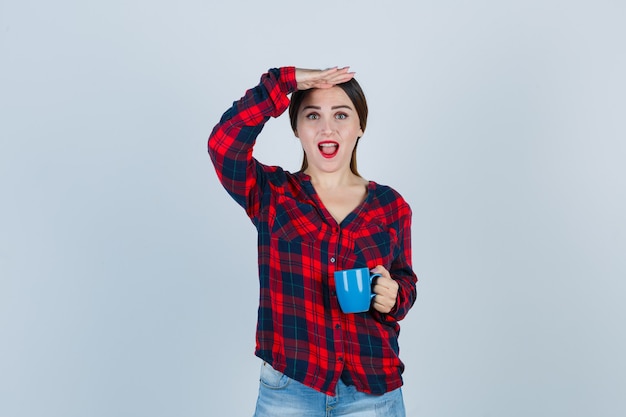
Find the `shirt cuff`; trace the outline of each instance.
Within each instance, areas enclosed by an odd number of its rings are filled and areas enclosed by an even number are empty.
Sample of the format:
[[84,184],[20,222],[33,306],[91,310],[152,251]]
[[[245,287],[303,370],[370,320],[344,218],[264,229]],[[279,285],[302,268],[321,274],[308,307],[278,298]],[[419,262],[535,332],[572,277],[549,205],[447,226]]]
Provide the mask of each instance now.
[[280,67],[280,77],[281,89],[287,94],[291,93],[297,90],[297,85],[295,73],[295,67],[291,66],[286,67]]

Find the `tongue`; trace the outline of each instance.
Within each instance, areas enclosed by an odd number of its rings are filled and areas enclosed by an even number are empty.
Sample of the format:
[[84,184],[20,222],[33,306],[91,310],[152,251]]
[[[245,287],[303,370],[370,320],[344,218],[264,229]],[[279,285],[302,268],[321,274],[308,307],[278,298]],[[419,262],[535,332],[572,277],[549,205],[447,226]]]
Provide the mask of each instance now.
[[337,147],[336,145],[332,145],[332,146],[327,145],[325,146],[320,146],[321,152],[327,155],[331,155],[335,153],[337,149]]

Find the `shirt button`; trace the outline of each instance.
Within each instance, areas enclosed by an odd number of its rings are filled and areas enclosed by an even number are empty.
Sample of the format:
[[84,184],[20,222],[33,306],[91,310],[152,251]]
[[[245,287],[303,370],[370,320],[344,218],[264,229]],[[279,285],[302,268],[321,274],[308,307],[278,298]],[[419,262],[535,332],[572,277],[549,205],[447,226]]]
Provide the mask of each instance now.
[[340,324],[336,324],[335,328],[338,329],[342,328],[341,327],[341,325]]
[[336,259],[333,257],[331,257],[330,260],[331,263],[335,263]]
[[343,362],[344,360],[344,358],[343,357],[339,357],[336,359],[340,362]]

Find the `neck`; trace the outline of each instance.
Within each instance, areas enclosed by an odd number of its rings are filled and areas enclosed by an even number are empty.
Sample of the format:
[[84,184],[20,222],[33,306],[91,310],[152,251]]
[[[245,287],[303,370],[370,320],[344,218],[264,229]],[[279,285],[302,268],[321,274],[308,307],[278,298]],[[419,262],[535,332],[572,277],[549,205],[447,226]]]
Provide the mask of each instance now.
[[310,167],[304,172],[311,177],[311,183],[318,188],[331,189],[363,183],[364,179],[356,175],[348,168],[339,172],[332,172],[332,173],[313,170]]

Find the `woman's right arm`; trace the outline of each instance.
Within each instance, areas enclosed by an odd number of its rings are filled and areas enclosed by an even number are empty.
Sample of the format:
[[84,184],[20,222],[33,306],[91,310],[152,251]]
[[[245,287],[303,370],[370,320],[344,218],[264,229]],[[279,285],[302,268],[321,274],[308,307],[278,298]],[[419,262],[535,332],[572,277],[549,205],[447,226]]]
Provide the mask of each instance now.
[[252,150],[258,135],[269,118],[280,116],[289,106],[288,94],[295,91],[313,88],[328,88],[351,79],[354,75],[347,67],[340,69],[336,67],[325,70],[299,69],[292,67],[283,67],[278,69],[272,69],[262,76],[260,84],[249,90],[224,113],[220,121],[214,128],[209,138],[208,145],[209,153],[221,183],[238,204],[244,208],[252,220],[259,212],[261,190],[265,183],[264,166],[253,158]]
[[214,128],[208,140],[208,151],[220,181],[224,187],[237,203],[245,209],[249,217],[254,218],[259,211],[260,191],[264,183],[263,165],[253,158],[252,153],[256,138],[269,118],[281,115],[287,108],[289,104],[288,94],[296,90],[295,67],[284,67],[277,69],[272,69],[262,76],[259,85],[248,90],[242,98],[234,103],[232,107],[225,112],[219,122]]

